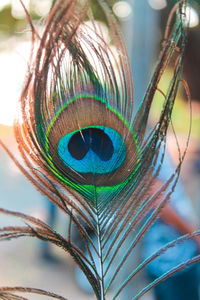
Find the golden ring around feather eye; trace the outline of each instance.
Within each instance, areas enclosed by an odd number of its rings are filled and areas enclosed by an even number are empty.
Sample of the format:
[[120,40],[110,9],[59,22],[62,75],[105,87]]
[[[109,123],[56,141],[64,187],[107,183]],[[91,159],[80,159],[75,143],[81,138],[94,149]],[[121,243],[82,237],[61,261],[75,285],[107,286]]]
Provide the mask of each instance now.
[[[46,150],[50,161],[55,173],[59,174],[59,178],[65,182],[71,181],[77,184],[85,185],[108,186],[117,185],[121,183],[131,175],[136,167],[140,156],[136,139],[133,133],[129,128],[127,123],[120,114],[106,104],[104,100],[92,95],[81,95],[70,100],[66,104],[56,115],[50,124],[46,135],[47,139]],[[88,149],[77,151],[76,155],[80,155],[81,160],[77,158],[77,164],[70,163],[68,157],[64,158],[65,147],[74,141],[79,141],[80,145]],[[82,141],[85,139],[93,139],[96,143],[96,135],[101,134],[102,141],[104,141],[104,145],[99,150],[92,146],[93,140],[89,144],[80,142],[82,136]],[[89,159],[84,158],[89,150],[90,160],[94,160],[90,167],[80,164],[88,163]],[[108,159],[99,151],[106,151],[105,155],[109,156],[109,151],[113,151]],[[108,147],[110,139],[114,144],[114,150],[111,150],[113,146]],[[114,136],[117,141],[112,141],[112,135]],[[115,149],[118,143],[118,150]],[[71,146],[67,146],[69,151]],[[113,154],[118,153],[115,157]],[[110,160],[112,156],[113,161]]]

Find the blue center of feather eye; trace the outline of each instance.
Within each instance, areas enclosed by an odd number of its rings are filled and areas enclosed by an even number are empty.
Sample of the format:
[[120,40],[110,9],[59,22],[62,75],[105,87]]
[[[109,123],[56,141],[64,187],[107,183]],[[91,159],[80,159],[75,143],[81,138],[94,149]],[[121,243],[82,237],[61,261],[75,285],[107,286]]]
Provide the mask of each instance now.
[[79,131],[72,132],[66,135],[61,138],[58,144],[58,154],[65,165],[73,169],[77,172],[84,173],[92,173],[103,174],[111,172],[120,167],[124,160],[126,156],[126,151],[124,142],[120,135],[113,129],[108,127],[98,126],[92,127],[84,128]]

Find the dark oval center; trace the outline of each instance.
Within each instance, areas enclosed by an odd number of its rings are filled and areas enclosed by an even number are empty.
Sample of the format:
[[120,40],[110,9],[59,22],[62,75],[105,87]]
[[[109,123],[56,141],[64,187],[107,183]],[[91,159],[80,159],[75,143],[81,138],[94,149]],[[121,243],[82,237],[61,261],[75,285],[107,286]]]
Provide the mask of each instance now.
[[101,160],[106,161],[110,160],[113,154],[114,150],[113,144],[110,138],[102,129],[96,128],[87,128],[75,133],[70,139],[68,145],[68,149],[73,158],[80,160],[84,158],[84,157],[90,149],[94,152],[99,156]]

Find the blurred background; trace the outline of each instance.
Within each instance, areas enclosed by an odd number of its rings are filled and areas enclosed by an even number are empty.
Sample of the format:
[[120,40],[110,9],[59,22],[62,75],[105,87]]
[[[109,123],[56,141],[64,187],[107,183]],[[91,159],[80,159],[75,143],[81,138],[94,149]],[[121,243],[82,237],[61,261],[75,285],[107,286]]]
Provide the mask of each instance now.
[[[75,300],[94,299],[93,296],[87,294],[77,285],[74,274],[74,264],[68,256],[55,248],[48,248],[35,239],[24,239],[0,243],[0,286],[28,286],[40,288],[54,292]],[[16,114],[21,87],[22,87],[29,55],[31,35],[24,11],[19,0],[0,0],[0,137],[16,157],[20,160],[14,139],[12,125]],[[135,103],[136,110],[143,97],[158,55],[168,14],[176,0],[128,0],[126,1],[110,1],[113,11],[120,23],[128,48],[133,74]],[[195,213],[192,217],[194,222],[199,226],[200,206],[200,72],[200,56],[199,52],[200,46],[200,5],[198,0],[190,3],[187,8],[189,25],[188,36],[188,43],[185,57],[184,76],[191,88],[192,104],[192,130],[189,148],[182,170],[182,180],[187,194]],[[49,207],[45,198],[38,193],[19,171],[11,160],[0,147],[0,207],[37,216],[45,221],[49,219]],[[178,95],[173,116],[173,122],[181,149],[185,148],[190,120],[190,110],[184,94],[181,90]],[[51,6],[51,0],[23,0],[33,19],[34,25],[40,28]],[[67,224],[65,216],[58,212],[51,214],[56,229],[65,235]],[[178,159],[176,142],[169,134],[168,150],[173,162],[177,163]],[[0,215],[0,227],[19,224],[19,220]],[[155,101],[151,114],[153,119],[160,109],[161,101],[159,97]],[[165,73],[161,85],[164,92],[170,69]],[[150,292],[144,299],[154,299]],[[38,296],[29,296],[29,299],[38,299],[43,298]],[[102,16],[97,13],[97,18],[103,23]]]

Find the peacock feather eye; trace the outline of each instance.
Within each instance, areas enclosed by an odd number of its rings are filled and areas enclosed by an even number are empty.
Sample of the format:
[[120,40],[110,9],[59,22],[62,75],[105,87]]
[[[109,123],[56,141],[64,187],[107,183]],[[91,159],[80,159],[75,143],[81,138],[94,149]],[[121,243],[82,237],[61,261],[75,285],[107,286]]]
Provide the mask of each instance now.
[[50,124],[46,134],[47,140],[46,151],[54,170],[65,183],[70,184],[73,182],[83,186],[94,185],[94,181],[97,187],[106,187],[119,185],[133,173],[137,165],[139,158],[139,149],[136,138],[123,117],[114,109],[110,106],[102,99],[94,95],[79,95],[67,101],[66,104],[57,113]]
[[78,131],[73,132],[66,135],[61,138],[58,144],[58,154],[61,159],[66,166],[71,168],[78,172],[83,173],[102,174],[106,174],[111,172],[115,170],[122,165],[126,156],[126,152],[125,145],[121,137],[114,129],[106,127],[100,126],[95,127],[90,127],[82,129]]

